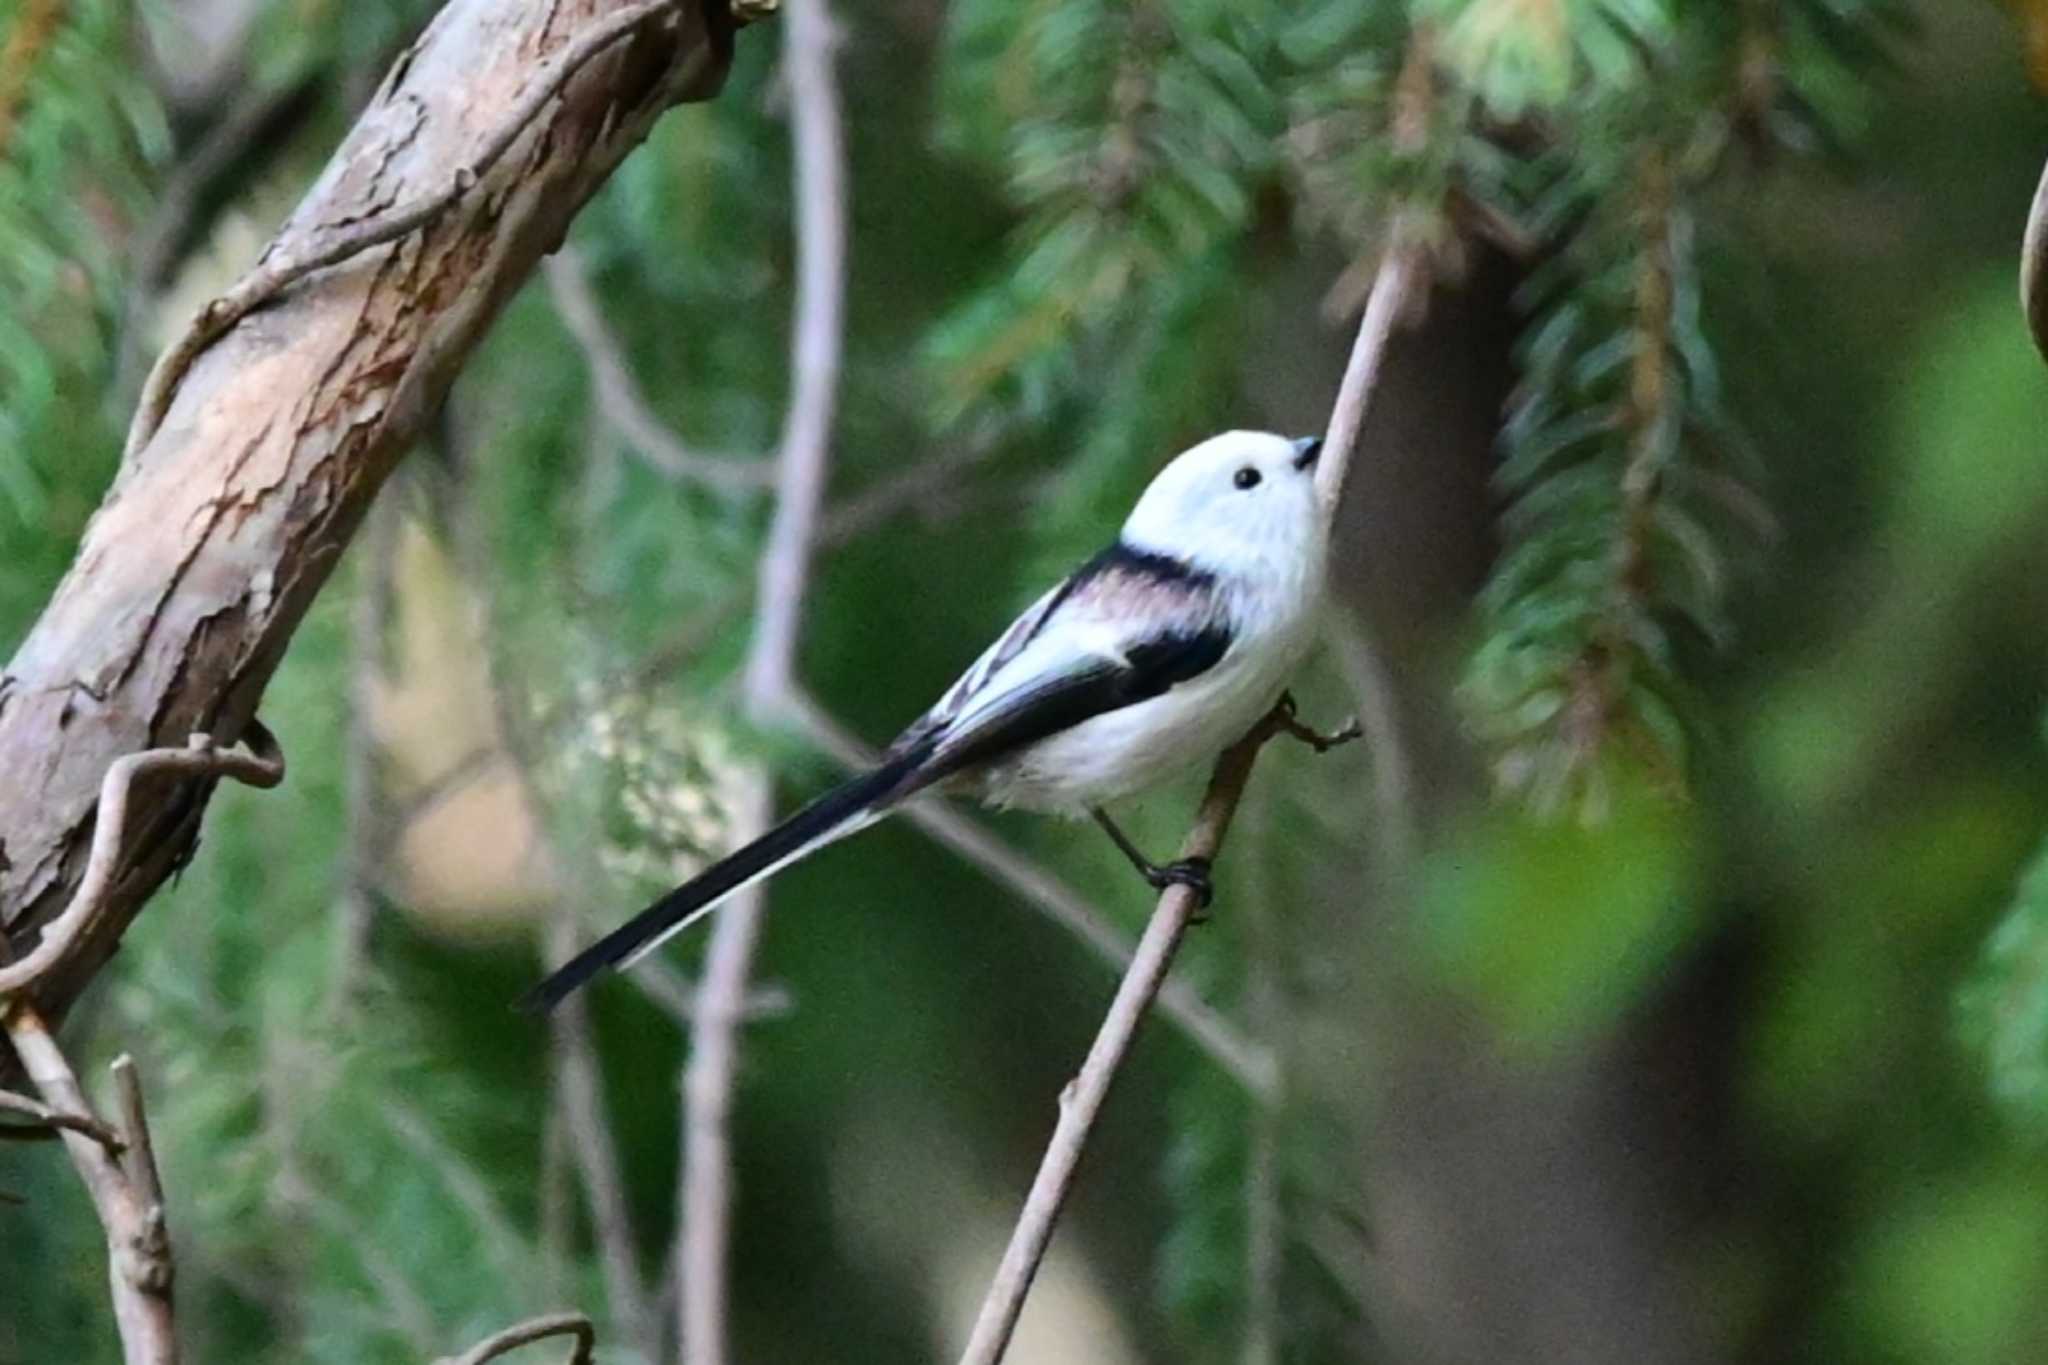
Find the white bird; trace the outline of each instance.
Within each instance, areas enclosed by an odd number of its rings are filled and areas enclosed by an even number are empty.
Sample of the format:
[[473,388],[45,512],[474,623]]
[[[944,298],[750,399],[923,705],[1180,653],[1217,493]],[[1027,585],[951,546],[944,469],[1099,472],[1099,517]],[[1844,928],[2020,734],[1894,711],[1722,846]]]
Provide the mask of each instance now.
[[1153,887],[1188,883],[1208,898],[1208,868],[1198,860],[1160,866],[1143,857],[1103,808],[1213,759],[1269,711],[1315,638],[1323,595],[1328,530],[1313,485],[1321,440],[1233,430],[1178,455],[1152,480],[1113,544],[1031,605],[932,707],[893,742],[875,768],[837,787],[659,900],[546,978],[521,1001],[522,1008],[546,1011],[605,967],[628,967],[735,892],[884,817],[912,795],[934,785],[975,794],[992,805],[1097,819]]

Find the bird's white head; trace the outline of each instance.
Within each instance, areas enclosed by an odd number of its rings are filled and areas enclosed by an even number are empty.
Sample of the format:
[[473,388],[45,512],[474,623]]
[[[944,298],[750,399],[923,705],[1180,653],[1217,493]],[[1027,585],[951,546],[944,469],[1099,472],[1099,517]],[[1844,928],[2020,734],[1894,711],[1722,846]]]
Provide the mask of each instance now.
[[1135,548],[1171,555],[1226,576],[1272,576],[1288,581],[1307,575],[1320,582],[1328,530],[1315,491],[1315,466],[1321,438],[1290,439],[1270,433],[1232,430],[1199,443],[1174,459],[1151,482],[1123,527],[1123,539]]

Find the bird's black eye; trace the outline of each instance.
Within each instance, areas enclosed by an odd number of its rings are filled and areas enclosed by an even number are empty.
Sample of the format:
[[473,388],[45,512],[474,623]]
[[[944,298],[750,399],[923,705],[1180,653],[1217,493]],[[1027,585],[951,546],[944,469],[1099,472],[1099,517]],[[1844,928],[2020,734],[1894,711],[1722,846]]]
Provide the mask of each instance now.
[[1248,490],[1258,485],[1261,481],[1262,476],[1256,468],[1247,466],[1239,469],[1234,476],[1233,481],[1236,488],[1242,490]]

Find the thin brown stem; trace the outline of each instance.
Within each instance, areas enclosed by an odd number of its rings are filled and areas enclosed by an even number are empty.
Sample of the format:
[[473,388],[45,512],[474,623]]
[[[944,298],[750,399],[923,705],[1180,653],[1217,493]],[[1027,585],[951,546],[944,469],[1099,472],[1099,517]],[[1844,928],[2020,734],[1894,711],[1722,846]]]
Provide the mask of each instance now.
[[1397,882],[1405,879],[1413,863],[1419,837],[1414,809],[1414,766],[1403,731],[1391,670],[1362,622],[1350,618],[1335,634],[1335,654],[1350,687],[1371,760],[1374,815],[1372,852],[1375,866]]
[[0,1108],[27,1117],[31,1126],[23,1130],[8,1129],[8,1136],[54,1137],[61,1131],[75,1132],[89,1137],[103,1146],[112,1154],[119,1155],[124,1145],[119,1135],[111,1128],[88,1115],[62,1111],[12,1091],[0,1090]]
[[[1089,1136],[1146,1011],[1158,993],[1185,930],[1200,907],[1200,895],[1178,883],[1164,890],[1080,1071],[1061,1093],[1057,1125],[961,1359],[961,1365],[995,1365],[1003,1356],[1069,1190]],[[1179,858],[1215,860],[1248,781],[1259,748],[1285,726],[1278,708],[1219,758],[1190,832],[1181,847]]]
[[522,1284],[529,1260],[526,1241],[476,1167],[446,1141],[422,1112],[396,1095],[386,1097],[381,1105],[382,1117],[394,1136],[439,1179],[451,1198],[464,1209],[475,1231],[481,1267],[506,1286]]
[[[961,1359],[961,1365],[996,1365],[1006,1350],[1092,1128],[1147,1008],[1157,998],[1184,930],[1201,905],[1196,891],[1176,884],[1163,892],[1080,1072],[1061,1094],[1057,1126]],[[1424,255],[1396,225],[1394,241],[1376,277],[1334,408],[1317,471],[1317,490],[1326,520],[1334,517],[1356,443],[1396,320],[1415,311],[1414,293],[1426,277]],[[1285,701],[1219,758],[1180,857],[1214,860],[1239,803],[1259,749],[1276,734],[1304,730]]]
[[566,1312],[536,1317],[507,1328],[476,1344],[458,1356],[440,1358],[435,1365],[481,1365],[520,1347],[554,1337],[569,1336],[575,1338],[567,1365],[593,1365],[595,1345],[595,1331],[589,1319],[580,1313]]

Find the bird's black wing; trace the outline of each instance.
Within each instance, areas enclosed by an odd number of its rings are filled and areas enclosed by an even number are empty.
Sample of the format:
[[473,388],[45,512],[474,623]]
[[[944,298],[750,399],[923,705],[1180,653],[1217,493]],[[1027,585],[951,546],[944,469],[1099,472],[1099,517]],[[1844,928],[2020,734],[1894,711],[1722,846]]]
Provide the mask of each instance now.
[[1189,630],[1164,632],[1125,647],[1120,658],[1096,655],[1091,663],[1006,692],[998,702],[978,708],[941,734],[916,775],[918,788],[940,781],[968,768],[994,761],[1097,716],[1159,696],[1176,685],[1201,675],[1223,658],[1232,643],[1232,633],[1220,623]]
[[[924,715],[902,732],[889,748],[891,756],[948,734],[985,704],[990,684],[1042,637],[1058,616],[1179,621],[1189,626],[1184,638],[1216,631],[1216,577],[1182,559],[1138,549],[1118,539],[1036,600],[989,646]],[[1044,677],[1026,683],[1018,697],[1006,698],[1004,710],[1040,693],[1069,694],[1066,705],[1082,708],[1080,697],[1094,689],[1094,709],[1077,709],[1073,722],[1145,698],[1214,664],[1213,657],[1191,668],[1202,652],[1184,658],[1174,637],[1164,634],[1123,649],[1124,660],[1093,654],[1052,661]],[[1155,690],[1145,691],[1144,676],[1162,668],[1168,676]],[[1038,739],[1064,727],[1054,724],[1028,737]],[[1125,687],[1134,689],[1128,700],[1117,700]],[[1126,671],[1140,676],[1117,682]]]

